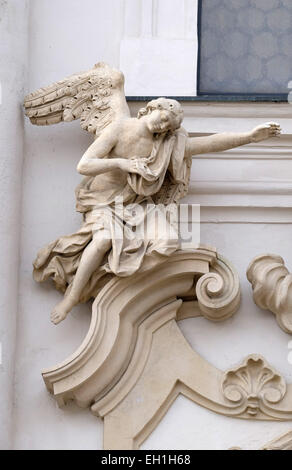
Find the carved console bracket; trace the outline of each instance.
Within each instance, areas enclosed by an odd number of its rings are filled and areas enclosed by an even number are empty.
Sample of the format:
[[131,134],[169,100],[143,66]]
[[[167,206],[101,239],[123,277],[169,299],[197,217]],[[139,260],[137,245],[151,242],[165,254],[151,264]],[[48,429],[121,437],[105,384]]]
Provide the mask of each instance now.
[[220,321],[229,317],[237,310],[240,301],[239,280],[231,265],[218,255],[215,249],[200,246],[197,250],[180,251],[149,272],[142,272],[127,278],[115,278],[104,287],[93,304],[91,324],[87,336],[77,351],[63,363],[43,372],[43,377],[49,391],[53,394],[60,406],[73,399],[80,407],[90,407],[94,414],[104,419],[104,449],[136,449],[152,432],[178,395],[182,394],[198,404],[216,412],[232,417],[283,420],[292,418],[292,389],[260,356],[250,356],[242,365],[225,373],[215,368],[191,348],[177,324],[177,320],[189,317],[205,316],[209,320]]
[[253,259],[248,268],[247,273],[247,277],[253,288],[253,297],[257,306],[265,310],[269,310],[275,314],[279,326],[287,333],[292,333],[292,275],[285,266],[284,260],[279,256],[271,254],[264,254]]

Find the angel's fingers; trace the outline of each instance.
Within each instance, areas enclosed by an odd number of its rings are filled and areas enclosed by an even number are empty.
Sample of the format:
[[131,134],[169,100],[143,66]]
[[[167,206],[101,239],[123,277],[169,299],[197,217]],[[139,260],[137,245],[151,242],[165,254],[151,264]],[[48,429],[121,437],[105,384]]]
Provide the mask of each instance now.
[[273,137],[280,137],[281,136],[281,132],[275,131],[273,133],[272,131],[270,135]]
[[271,125],[264,126],[266,127],[264,128],[269,129],[269,131],[274,132],[279,131],[277,130],[281,130],[280,127]]

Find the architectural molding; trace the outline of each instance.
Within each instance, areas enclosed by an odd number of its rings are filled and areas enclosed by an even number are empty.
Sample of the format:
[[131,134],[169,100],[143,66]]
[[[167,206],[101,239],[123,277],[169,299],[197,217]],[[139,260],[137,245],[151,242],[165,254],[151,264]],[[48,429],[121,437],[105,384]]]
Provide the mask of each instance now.
[[280,195],[290,196],[292,192],[292,180],[281,181],[279,182],[269,180],[263,181],[253,181],[249,180],[245,181],[241,179],[236,180],[232,180],[191,180],[189,188],[189,194],[217,194],[215,195],[224,194],[242,194],[263,195],[282,196]]
[[240,205],[240,201],[234,196],[237,201],[233,201],[234,204],[231,206],[220,204],[208,205],[201,202],[200,207],[200,223],[205,224],[274,224],[288,225],[292,224],[292,218],[291,207],[277,207],[273,206],[261,207],[259,201],[256,206]]
[[[180,251],[150,272],[141,272],[129,278],[114,278],[100,293],[93,304],[91,325],[84,341],[75,353],[61,364],[43,372],[43,377],[47,387],[61,406],[73,399],[80,407],[90,407],[93,414],[104,419],[104,449],[137,449],[152,432],[179,394],[184,395],[196,403],[213,411],[231,417],[266,420],[287,420],[292,418],[292,385],[286,385],[282,377],[260,356],[250,356],[240,366],[225,372],[219,370],[204,359],[192,349],[176,323],[185,318],[203,316],[212,321],[222,321],[234,314],[239,305],[240,297],[238,276],[230,264],[215,252],[214,248],[200,246],[196,250]],[[249,377],[245,384],[243,377]]]
[[286,267],[283,259],[279,256],[271,254],[266,254],[255,257],[251,262],[247,270],[247,277],[252,286],[254,300],[257,306],[265,310],[269,310],[275,314],[279,326],[287,333],[292,333],[292,275]]
[[[280,123],[283,129],[283,134],[280,139],[275,138],[268,141],[255,144],[250,144],[220,153],[212,153],[193,157],[193,167],[188,195],[182,202],[190,204],[199,204],[201,208],[201,223],[235,223],[246,224],[251,223],[292,224],[292,198],[291,194],[292,184],[288,170],[291,166],[292,156],[291,150],[292,142],[291,107],[288,103],[204,103],[181,101],[184,112],[184,124],[191,136],[203,136],[218,132],[230,132],[230,128],[234,128],[235,122],[238,131],[245,131],[252,125],[256,125],[268,116]],[[129,102],[132,115],[135,115],[145,102]],[[277,172],[273,171],[276,164]]]
[[239,180],[196,180],[192,177],[190,183],[189,194],[181,201],[186,204],[196,204],[200,205],[201,211],[201,223],[251,223],[292,224],[292,180],[267,181]]
[[[221,258],[218,258],[215,249],[201,247],[197,250],[179,252],[153,270],[150,275],[148,271],[125,278],[115,278],[103,289],[94,302],[92,319],[89,331],[82,345],[68,360],[54,368],[43,373],[44,379],[49,390],[53,392],[59,404],[63,404],[70,399],[74,399],[79,406],[88,406],[106,393],[107,390],[111,389],[125,372],[137,341],[138,327],[145,319],[158,309],[174,301],[177,310],[182,301],[177,303],[176,299],[190,294],[192,300],[196,298],[201,314],[215,321],[223,320],[234,313],[239,303],[239,281],[232,267]],[[172,315],[174,319],[177,313],[172,308]],[[159,315],[164,317],[168,308]],[[140,308],[137,315],[137,304]]]
[[[286,137],[290,139],[292,134],[291,117],[291,105],[288,103],[263,103],[239,102],[232,103],[222,102],[207,102],[181,101],[184,113],[184,126],[189,133],[202,134],[228,132],[236,126],[236,131],[242,131],[246,130],[251,126],[256,125],[267,119],[280,122],[283,129],[283,135],[279,141],[285,141]],[[128,101],[132,115],[136,115],[139,109],[145,105],[147,101]]]
[[261,412],[265,415],[269,416],[269,411],[274,405],[279,403],[284,397],[286,393],[286,384],[282,376],[277,373],[265,360],[263,357],[254,354],[247,357],[238,367],[231,369],[224,374],[222,385],[222,391],[225,398],[231,403],[240,407],[242,416],[248,415],[252,417],[256,417]]
[[262,449],[263,450],[292,450],[292,431],[290,431],[273,440],[266,444]]
[[[208,153],[208,160],[225,160],[229,161],[234,160],[250,160],[254,161],[261,160],[292,160],[291,145],[292,147],[292,134],[281,135],[281,139],[274,140],[273,144],[265,145],[263,143],[254,145],[250,144],[244,147],[240,147],[220,153]],[[202,160],[206,159],[206,155],[200,155],[193,157],[197,160]],[[193,136],[201,136],[210,135],[205,133],[203,134],[189,133]]]

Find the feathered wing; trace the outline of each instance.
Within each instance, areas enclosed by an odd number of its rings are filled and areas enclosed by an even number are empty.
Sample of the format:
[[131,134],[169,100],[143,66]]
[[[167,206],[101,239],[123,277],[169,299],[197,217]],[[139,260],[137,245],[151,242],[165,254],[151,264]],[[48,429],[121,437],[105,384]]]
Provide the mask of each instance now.
[[72,75],[47,87],[38,90],[26,96],[24,101],[25,113],[29,117],[32,124],[39,125],[46,125],[55,124],[62,121],[69,122],[79,118],[83,129],[95,134],[98,136],[103,129],[112,122],[118,119],[131,116],[126,101],[124,91],[124,77],[121,71],[110,68],[106,63],[98,63],[93,68],[86,72]]

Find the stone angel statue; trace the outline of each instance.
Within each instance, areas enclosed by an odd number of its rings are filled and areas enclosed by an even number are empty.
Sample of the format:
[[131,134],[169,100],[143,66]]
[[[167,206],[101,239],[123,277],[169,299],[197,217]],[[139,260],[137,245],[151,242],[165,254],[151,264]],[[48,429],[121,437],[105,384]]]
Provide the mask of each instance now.
[[[94,135],[94,140],[78,163],[77,170],[84,177],[76,190],[77,210],[83,214],[83,223],[76,233],[60,237],[40,250],[34,262],[34,280],[41,282],[50,278],[54,281],[56,288],[66,294],[51,313],[51,320],[56,324],[63,320],[75,305],[96,296],[98,291],[114,276],[130,276],[136,272],[150,269],[180,248],[176,229],[169,230],[167,236],[161,236],[154,221],[157,208],[176,203],[188,192],[192,155],[222,151],[253,142],[257,142],[280,134],[280,126],[275,123],[264,124],[246,133],[230,133],[190,138],[182,127],[183,113],[181,105],[176,100],[160,98],[151,101],[140,110],[137,117],[131,117],[124,93],[124,75],[103,63],[98,63],[89,71],[74,75],[26,96],[24,104],[26,114],[32,123],[38,125],[48,125],[80,119],[81,127]],[[141,236],[140,228],[146,221],[148,233]],[[133,206],[139,206],[139,210],[132,211]]]

